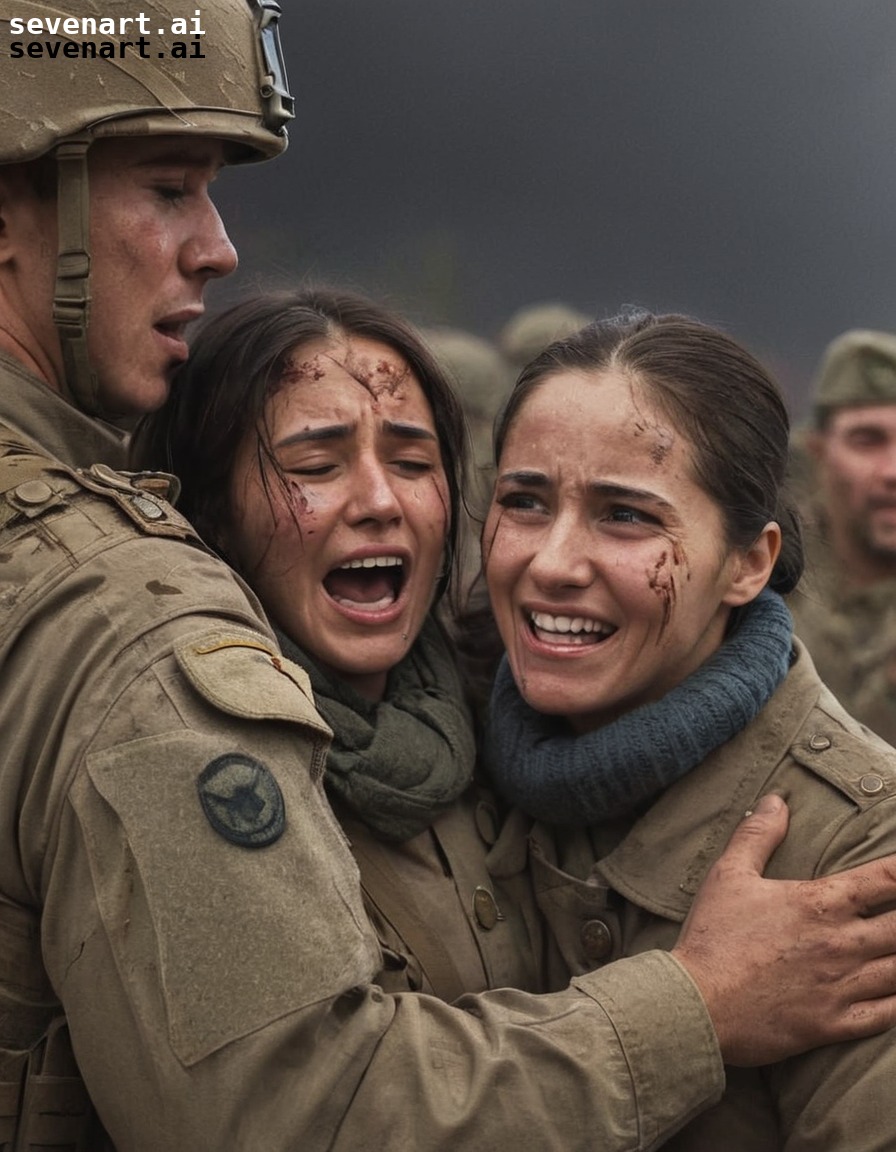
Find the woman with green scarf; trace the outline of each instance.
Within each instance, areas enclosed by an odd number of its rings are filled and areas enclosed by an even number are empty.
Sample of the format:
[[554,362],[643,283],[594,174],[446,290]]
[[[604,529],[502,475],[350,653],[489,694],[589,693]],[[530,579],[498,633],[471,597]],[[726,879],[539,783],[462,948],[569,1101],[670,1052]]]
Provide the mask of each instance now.
[[[688,318],[637,313],[593,324],[549,347],[523,371],[496,427],[497,481],[482,540],[491,607],[506,650],[491,693],[490,777],[503,796],[533,817],[529,860],[538,898],[557,945],[556,986],[576,974],[645,950],[673,947],[697,890],[743,813],[772,790],[788,799],[791,830],[766,869],[770,877],[806,880],[886,855],[896,849],[896,752],[851,718],[821,683],[782,599],[800,580],[803,560],[799,523],[782,492],[788,449],[788,418],[779,390],[760,364],[731,337]],[[885,1034],[753,1069],[729,1069],[726,1095],[665,1146],[686,1152],[811,1152],[868,1152],[896,1147],[896,1044]],[[782,939],[782,956],[795,945]]]
[[493,799],[475,781],[476,755],[472,717],[436,607],[457,567],[466,431],[459,403],[443,371],[412,328],[386,309],[349,292],[305,291],[257,295],[221,314],[198,334],[169,404],[139,431],[140,464],[174,472],[183,484],[178,507],[249,583],[279,633],[283,654],[306,671],[319,710],[334,732],[324,776],[325,788],[359,865],[368,913],[379,934],[385,965],[377,980],[386,991],[427,991],[447,1000],[493,987],[537,988],[538,930],[525,884],[510,893],[497,879],[511,850]]

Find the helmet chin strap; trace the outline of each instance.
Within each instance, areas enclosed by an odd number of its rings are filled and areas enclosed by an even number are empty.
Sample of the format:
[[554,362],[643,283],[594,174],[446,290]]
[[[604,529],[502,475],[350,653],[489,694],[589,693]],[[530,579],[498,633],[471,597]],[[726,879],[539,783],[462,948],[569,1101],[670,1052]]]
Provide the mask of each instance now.
[[98,382],[89,360],[87,345],[90,300],[89,285],[90,260],[89,251],[89,190],[87,150],[91,142],[90,137],[72,137],[56,148],[58,245],[53,317],[60,339],[64,367],[63,392],[78,408],[92,415],[100,415]]

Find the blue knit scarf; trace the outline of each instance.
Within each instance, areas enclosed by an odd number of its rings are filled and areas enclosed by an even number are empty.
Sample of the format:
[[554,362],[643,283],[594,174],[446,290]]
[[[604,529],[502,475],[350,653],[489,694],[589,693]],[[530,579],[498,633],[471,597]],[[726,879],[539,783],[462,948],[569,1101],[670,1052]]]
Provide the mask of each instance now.
[[501,662],[491,697],[487,753],[488,769],[496,789],[508,800],[539,820],[554,824],[586,826],[632,812],[701,763],[707,755],[746,727],[758,714],[784,678],[790,665],[793,623],[782,597],[767,589],[740,611],[736,626],[711,658],[658,701],[635,709],[606,726],[583,735],[572,735],[561,720],[536,713],[520,696],[505,656]]

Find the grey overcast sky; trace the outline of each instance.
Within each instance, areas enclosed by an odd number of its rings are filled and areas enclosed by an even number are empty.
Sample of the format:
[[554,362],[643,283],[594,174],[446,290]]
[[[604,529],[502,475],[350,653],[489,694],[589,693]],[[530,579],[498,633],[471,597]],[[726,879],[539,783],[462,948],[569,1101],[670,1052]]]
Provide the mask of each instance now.
[[310,278],[349,284],[385,299],[420,322],[456,324],[490,337],[516,308],[539,300],[565,300],[590,313],[610,313],[623,304],[687,311],[725,327],[775,368],[799,416],[814,367],[826,342],[850,326],[896,328],[896,5],[890,0],[409,0],[281,0],[284,53],[298,110],[287,154],[275,163],[223,176],[218,198],[243,259],[238,281],[215,296],[222,302],[248,286],[281,286]]

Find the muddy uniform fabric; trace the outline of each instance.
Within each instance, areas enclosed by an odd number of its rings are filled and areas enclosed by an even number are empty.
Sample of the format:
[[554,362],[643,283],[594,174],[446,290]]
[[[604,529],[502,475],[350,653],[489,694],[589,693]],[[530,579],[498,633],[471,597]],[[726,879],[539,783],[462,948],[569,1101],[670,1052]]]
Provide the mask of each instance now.
[[474,778],[476,753],[472,713],[466,703],[456,659],[442,628],[430,617],[408,653],[389,674],[382,700],[363,699],[350,685],[322,668],[286,634],[277,632],[282,652],[308,672],[317,707],[333,732],[323,784],[358,864],[366,912],[376,930],[384,962],[374,981],[388,992],[424,991],[451,1002],[464,993],[502,987],[540,991],[539,960],[544,940],[530,887],[509,884],[489,874],[489,856],[506,852],[497,800]]
[[0,1126],[12,1142],[25,1066],[51,1074],[27,1080],[28,1147],[76,1143],[63,1128],[79,1107],[71,1070],[43,1063],[48,1025],[65,1010],[83,1080],[118,1152],[238,1152],[478,1149],[651,1149],[721,1092],[723,1077],[715,1035],[695,985],[671,956],[655,951],[615,970],[584,977],[555,997],[502,990],[462,1001],[464,1012],[426,995],[387,995],[369,982],[383,962],[361,900],[356,867],[320,785],[329,734],[309,699],[304,673],[280,654],[254,600],[226,568],[211,556],[156,491],[100,465],[81,472],[98,438],[113,453],[116,444],[6,358],[0,361],[0,921]]
[[497,809],[488,794],[473,788],[417,836],[398,844],[384,841],[359,819],[336,809],[358,864],[367,915],[376,930],[383,957],[383,967],[373,978],[387,992],[423,991],[450,1002],[467,992],[506,987],[537,991],[543,986],[540,957],[544,938],[529,887],[518,874],[505,880],[500,876],[502,859],[508,852],[525,856],[525,841],[516,839],[511,825],[501,830]]
[[[787,799],[791,813],[789,834],[765,870],[768,877],[810,878],[844,869],[896,850],[896,752],[849,717],[819,679],[807,651],[797,642],[797,658],[788,676],[757,719],[669,789],[640,816],[573,832],[535,826],[529,847],[539,903],[550,924],[567,972],[580,973],[623,956],[673,945],[697,888],[742,816],[760,796],[774,789]],[[727,1069],[728,1085],[722,1101],[696,1118],[663,1147],[688,1152],[890,1152],[896,1143],[896,1048],[890,1034],[827,1047],[760,1069]]]
[[850,714],[888,742],[896,746],[896,578],[884,580],[860,589],[847,589],[820,528],[807,529],[809,561],[806,574],[789,602],[794,618],[796,632],[806,645],[822,679]]

